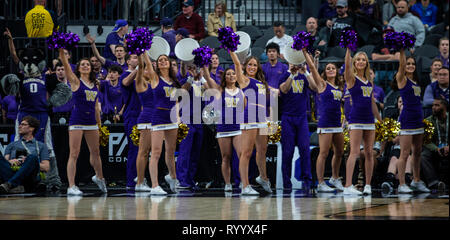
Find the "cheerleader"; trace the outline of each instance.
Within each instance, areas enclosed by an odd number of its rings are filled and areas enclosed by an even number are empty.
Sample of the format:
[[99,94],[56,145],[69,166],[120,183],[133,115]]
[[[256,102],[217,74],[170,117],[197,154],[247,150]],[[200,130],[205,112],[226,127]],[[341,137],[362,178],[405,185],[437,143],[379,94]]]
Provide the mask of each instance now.
[[[430,192],[430,190],[426,187],[424,182],[420,180],[420,158],[422,150],[423,138],[424,131],[423,124],[423,113],[421,99],[421,90],[416,71],[416,63],[413,57],[405,57],[404,49],[400,49],[400,53],[399,68],[395,78],[403,103],[403,108],[400,114],[399,120],[400,122],[400,156],[397,164],[399,184],[398,193],[412,193],[413,191],[426,192]],[[405,175],[406,161],[411,152],[412,158],[413,174],[414,180],[410,183],[411,188],[406,185],[405,180]]]
[[319,147],[320,151],[316,163],[316,172],[318,180],[317,192],[332,192],[335,190],[329,187],[324,181],[324,174],[325,162],[332,144],[333,147],[332,168],[332,176],[328,182],[340,191],[344,190],[341,182],[339,178],[339,172],[344,146],[344,139],[341,118],[341,105],[343,94],[343,84],[339,79],[338,69],[334,63],[328,63],[322,75],[320,75],[311,57],[304,48],[303,51],[304,56],[313,76],[314,81],[317,87],[317,92],[319,95],[319,100],[317,104],[319,116],[318,121]]
[[242,144],[241,153],[239,159],[239,169],[242,185],[242,195],[260,195],[249,184],[249,179],[248,174],[249,168],[249,164],[253,149],[256,145],[256,161],[260,175],[256,178],[256,182],[262,186],[266,192],[272,193],[270,183],[266,171],[266,155],[268,140],[268,135],[261,132],[262,129],[267,129],[266,110],[266,103],[269,96],[269,88],[266,81],[260,64],[257,58],[253,56],[248,58],[245,62],[243,68],[235,52],[230,52],[231,57],[235,66],[236,72],[236,79],[240,87],[246,96],[248,103],[244,110],[244,122],[241,126],[242,133],[241,140]]
[[236,80],[236,74],[234,70],[230,68],[227,68],[221,78],[219,86],[209,73],[208,68],[205,67],[204,70],[208,86],[219,91],[215,97],[214,108],[220,112],[221,117],[220,121],[216,126],[217,135],[216,136],[220,148],[222,159],[221,169],[225,184],[224,192],[228,192],[232,191],[231,176],[231,169],[230,165],[233,154],[233,147],[239,157],[241,154],[241,136],[242,132],[239,124],[243,122],[245,105],[245,97]]
[[[165,159],[169,174],[165,176],[165,180],[169,185],[172,192],[176,192],[176,187],[178,183],[176,176],[176,172],[174,156],[177,140],[179,118],[177,101],[171,100],[176,90],[181,87],[177,79],[175,74],[171,69],[171,64],[167,55],[161,55],[157,58],[155,70],[147,54],[144,55],[139,57],[139,66],[137,79],[144,77],[148,80],[153,92],[153,108],[151,116],[151,145],[150,174],[152,185],[151,194],[162,195],[168,194],[159,186],[158,179],[158,164],[162,149],[163,139],[165,142]],[[138,175],[138,185],[143,182],[142,169]],[[144,65],[142,57],[144,59],[147,72],[144,74],[143,69]]]
[[346,167],[346,183],[344,189],[344,195],[354,195],[371,194],[371,182],[373,171],[374,160],[371,151],[365,151],[365,170],[366,182],[363,193],[357,190],[352,184],[352,178],[356,160],[360,153],[360,144],[363,140],[364,149],[372,149],[374,144],[375,136],[375,131],[374,116],[381,121],[373,95],[373,80],[370,79],[370,67],[367,55],[363,52],[357,52],[353,58],[351,56],[351,50],[347,48],[345,59],[345,67],[344,76],[347,88],[351,96],[352,106],[350,111],[350,115],[348,120],[350,133],[350,153],[347,160]]
[[66,70],[67,79],[69,80],[73,96],[74,108],[71,114],[69,122],[69,146],[70,150],[69,159],[67,165],[67,176],[69,183],[69,187],[67,190],[67,195],[82,195],[82,193],[75,184],[76,165],[80,150],[82,138],[84,136],[88,146],[90,154],[90,163],[96,174],[92,177],[92,181],[96,183],[102,192],[107,193],[105,181],[102,170],[102,165],[99,148],[99,127],[101,123],[100,112],[98,108],[98,89],[96,85],[95,73],[92,70],[90,61],[86,58],[81,59],[76,68],[76,74],[71,69],[67,58],[64,54],[64,49],[59,48],[59,56]]

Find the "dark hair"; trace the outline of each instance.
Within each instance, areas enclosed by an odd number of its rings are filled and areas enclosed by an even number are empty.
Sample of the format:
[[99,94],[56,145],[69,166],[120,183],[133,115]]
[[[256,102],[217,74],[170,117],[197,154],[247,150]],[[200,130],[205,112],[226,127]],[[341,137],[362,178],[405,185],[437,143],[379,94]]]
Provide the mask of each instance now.
[[[221,79],[220,86],[222,91],[225,90],[226,84],[226,72],[230,70],[236,71],[235,70],[229,67],[221,74]],[[237,81],[235,82],[235,86],[239,88],[239,85]]]
[[275,49],[279,54],[280,52],[280,46],[276,43],[273,42],[269,43],[266,47],[266,55],[270,49]]
[[444,97],[440,96],[434,99],[435,100],[441,101],[440,102],[443,106],[444,104],[445,109],[448,110],[448,102]]
[[34,128],[33,131],[33,137],[39,129],[40,123],[40,121],[32,116],[28,115],[23,118],[22,117],[22,121],[26,121],[29,125],[30,127]]
[[[417,71],[417,63],[414,57],[412,56],[408,56],[410,57],[406,57],[405,65],[409,59],[413,59],[416,67],[413,73],[413,79],[410,80],[412,80],[418,84],[419,84],[420,79],[419,79]],[[392,90],[396,91],[399,90],[398,85],[396,78],[396,76],[398,72],[396,72],[393,77],[393,79],[390,85],[391,85]]]
[[116,45],[114,49],[115,51],[118,47],[122,47],[126,53],[126,47],[123,45],[119,45],[121,44],[117,45]]
[[332,65],[334,65],[336,69],[335,84],[336,85],[338,86],[340,90],[343,90],[344,88],[344,80],[343,82],[340,78],[339,69],[335,63],[331,63],[331,62],[326,64],[323,71],[321,75],[322,79],[325,79],[323,80],[327,81],[326,71],[326,67],[331,64]]
[[284,23],[280,21],[276,21],[273,23],[273,27],[281,27],[279,26],[284,27]]
[[91,60],[87,58],[83,58],[79,60],[76,66],[75,75],[80,79],[81,76],[79,71],[80,65],[82,61],[88,61],[91,66],[91,70],[89,74],[89,79],[87,79],[88,81],[92,83],[96,83],[96,78],[95,73],[92,68],[92,66],[90,61]]
[[[176,76],[176,73],[171,70],[171,67],[169,67],[169,76],[173,82],[175,87],[177,88],[181,88],[181,85]],[[170,59],[168,55],[163,54],[159,56],[156,61],[156,67],[155,71],[159,77],[161,74],[161,72],[159,68],[158,67],[158,62],[161,57],[167,57],[167,58],[170,63]]]
[[113,65],[108,68],[108,72],[115,72],[119,73],[120,76],[123,72],[122,66],[121,68],[119,65]]
[[57,59],[57,62],[54,66],[52,70],[55,71],[56,71],[57,67],[64,67],[64,66],[60,59]]
[[432,64],[430,65],[432,65],[436,62],[440,62],[443,66],[443,61],[441,59],[437,58],[435,58],[434,60],[433,58]]
[[450,68],[446,66],[442,66],[439,70],[440,71],[442,69],[446,69],[444,70],[450,71],[449,69]]
[[257,71],[255,76],[255,80],[256,79],[260,81],[264,84],[266,89],[266,92],[267,98],[270,94],[270,90],[266,80],[265,79],[265,75],[262,69],[260,62],[258,58],[254,56],[251,56],[247,58],[243,66],[244,66],[244,75],[247,75],[246,68],[250,61],[253,59],[257,62]]

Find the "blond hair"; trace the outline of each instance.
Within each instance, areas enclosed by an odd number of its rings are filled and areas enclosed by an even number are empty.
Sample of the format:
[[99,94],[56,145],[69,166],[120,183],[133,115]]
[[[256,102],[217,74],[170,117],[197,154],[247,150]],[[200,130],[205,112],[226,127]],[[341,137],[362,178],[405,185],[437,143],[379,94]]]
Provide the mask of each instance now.
[[359,55],[364,55],[366,62],[367,65],[366,66],[364,70],[364,77],[366,80],[370,80],[370,66],[368,57],[366,53],[362,51],[360,51],[355,54],[352,60],[352,68],[354,76],[357,76],[357,69],[355,65],[357,59]]
[[[370,0],[369,3],[371,5],[375,3],[375,0]],[[360,0],[360,3],[363,4],[363,0]]]

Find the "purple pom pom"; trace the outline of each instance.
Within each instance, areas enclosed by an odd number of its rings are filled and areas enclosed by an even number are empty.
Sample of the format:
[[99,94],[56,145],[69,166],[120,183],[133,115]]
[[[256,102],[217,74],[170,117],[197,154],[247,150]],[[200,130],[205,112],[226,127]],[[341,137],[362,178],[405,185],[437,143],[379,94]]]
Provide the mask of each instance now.
[[223,27],[225,28],[220,28],[218,31],[218,39],[222,44],[220,47],[230,51],[236,51],[237,49],[237,47],[240,43],[239,38],[241,37],[232,31],[234,30],[230,27]]
[[396,52],[402,49],[409,49],[414,47],[416,39],[415,36],[405,32],[389,32],[385,34],[384,40],[385,46],[390,50],[394,52]]
[[203,46],[193,50],[192,54],[195,56],[194,59],[194,64],[199,67],[201,68],[201,67],[209,65],[211,63],[212,53],[212,49],[208,46]]
[[299,51],[304,48],[308,49],[306,50],[312,54],[314,53],[313,43],[314,45],[315,37],[313,36],[310,35],[312,34],[302,31],[293,36],[294,43],[293,41],[292,48]]
[[68,33],[56,32],[55,30],[51,36],[47,38],[46,42],[48,46],[49,49],[58,49],[62,48],[68,50],[75,48],[80,40],[79,36],[76,34],[72,33]]
[[349,28],[344,28],[341,33],[339,45],[343,48],[348,48],[352,51],[356,51],[357,47],[357,34],[353,29]]
[[137,28],[137,29],[133,31],[125,37],[126,41],[127,48],[130,55],[133,54],[140,55],[151,48],[152,42],[153,37],[154,35],[152,31],[146,28]]

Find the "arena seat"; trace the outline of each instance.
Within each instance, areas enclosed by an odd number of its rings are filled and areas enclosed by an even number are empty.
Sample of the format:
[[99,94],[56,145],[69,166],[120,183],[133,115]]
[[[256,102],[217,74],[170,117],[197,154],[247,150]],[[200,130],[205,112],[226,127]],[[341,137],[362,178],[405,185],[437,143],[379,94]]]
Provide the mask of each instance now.
[[248,26],[244,26],[238,29],[238,31],[242,31],[247,33],[248,35],[249,33],[250,38],[254,41],[263,35],[261,30],[257,27],[250,25],[246,25]]
[[200,46],[205,46],[205,45],[215,49],[220,47],[221,45],[217,37],[213,36],[208,36],[199,43]]
[[307,31],[306,26],[307,25],[302,25],[304,24],[297,26],[293,29],[290,31],[290,35],[292,36],[296,34],[297,32],[302,31]]
[[329,48],[327,52],[327,57],[334,57],[341,58],[345,58],[346,50],[347,49],[342,48],[339,46],[334,46],[336,47]]
[[252,47],[258,47],[265,48],[266,45],[268,41],[272,38],[274,37],[272,36],[265,35],[257,39],[256,40],[252,45]]
[[430,58],[434,58],[440,55],[439,51],[437,47],[432,45],[424,44],[415,50],[413,55],[416,56],[424,56]]
[[358,51],[362,51],[366,53],[369,58],[370,61],[372,58],[372,53],[375,47],[374,45],[366,45],[358,49]]
[[438,47],[439,43],[439,39],[443,37],[442,35],[438,34],[431,34],[427,36],[426,36],[423,44],[426,45],[430,45]]

